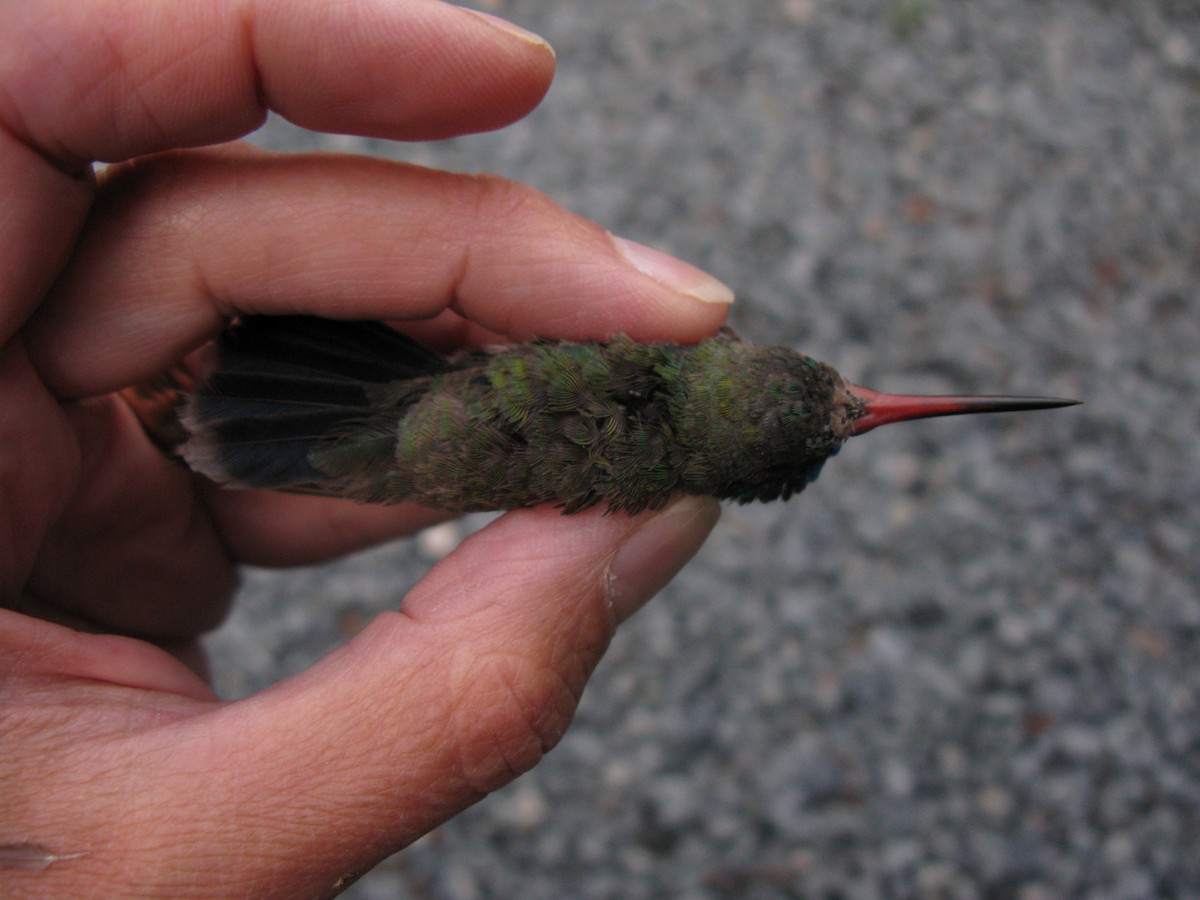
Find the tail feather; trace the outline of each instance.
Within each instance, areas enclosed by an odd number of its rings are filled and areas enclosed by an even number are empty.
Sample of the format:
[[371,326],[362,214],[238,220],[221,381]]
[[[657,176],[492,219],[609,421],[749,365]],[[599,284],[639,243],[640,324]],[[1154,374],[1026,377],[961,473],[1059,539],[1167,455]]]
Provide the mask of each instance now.
[[366,400],[364,383],[348,379],[340,379],[298,368],[287,371],[260,372],[247,369],[232,371],[222,368],[213,373],[202,388],[193,404],[193,421],[200,424],[231,418],[245,418],[258,415],[284,415],[305,410],[340,410],[364,405]]
[[190,435],[181,452],[193,469],[220,483],[245,487],[287,489],[320,493],[340,493],[313,464],[311,452],[320,441],[329,439],[349,424],[366,419],[372,413],[373,386],[435,375],[450,367],[442,355],[376,322],[343,322],[296,316],[278,317],[254,316],[240,320],[219,339],[216,369],[190,398],[181,417]]
[[440,354],[378,322],[345,322],[305,316],[251,316],[243,319],[223,335],[220,344],[221,368],[227,371],[263,371],[266,363],[272,364],[266,371],[325,373],[336,378],[378,383],[433,374],[445,370],[448,364]]

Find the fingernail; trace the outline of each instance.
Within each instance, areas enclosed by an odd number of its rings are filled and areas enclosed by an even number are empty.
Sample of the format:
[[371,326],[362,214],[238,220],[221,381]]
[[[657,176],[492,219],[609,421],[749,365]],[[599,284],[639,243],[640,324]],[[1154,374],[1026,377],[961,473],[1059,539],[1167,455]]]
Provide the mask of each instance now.
[[709,303],[728,304],[734,300],[734,293],[729,287],[704,271],[659,250],[615,235],[610,235],[618,252],[626,262],[641,273],[670,288],[692,298]]
[[529,31],[506,20],[482,11],[462,8],[468,12],[486,22],[490,25],[527,43],[549,51],[551,55],[555,55],[552,47],[545,39],[533,32]]
[[714,499],[702,497],[683,496],[641,526],[619,548],[610,565],[607,580],[608,598],[618,623],[627,619],[663,588],[698,550],[719,518],[720,506]]

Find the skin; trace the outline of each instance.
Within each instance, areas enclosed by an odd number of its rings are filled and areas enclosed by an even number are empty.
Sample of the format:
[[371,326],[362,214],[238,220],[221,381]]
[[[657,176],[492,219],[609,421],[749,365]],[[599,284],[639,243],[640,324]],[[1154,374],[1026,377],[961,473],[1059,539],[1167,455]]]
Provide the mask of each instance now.
[[[439,516],[415,507],[364,507],[338,500],[218,490],[163,460],[112,391],[154,374],[212,337],[230,316],[246,312],[412,320],[415,335],[451,347],[497,336],[588,339],[623,330],[636,339],[694,341],[717,330],[725,314],[722,291],[692,267],[632,249],[521,185],[357,158],[272,156],[228,142],[258,126],[269,107],[307,128],[416,141],[499,127],[527,113],[547,90],[555,62],[546,44],[460,9],[432,1],[206,0],[166,5],[148,0],[29,0],[5,5],[0,62],[0,540],[0,844],[36,843],[63,857],[42,871],[0,867],[0,896],[324,896],[531,766],[559,739],[614,628],[658,590],[697,548],[717,518],[714,502],[690,498],[639,518],[590,512],[568,519],[545,507],[508,514],[465,543],[353,641],[306,672],[242,702],[221,703],[206,684],[198,636],[222,621],[237,584],[237,564],[308,564],[419,529]],[[94,178],[92,160],[113,164]]]

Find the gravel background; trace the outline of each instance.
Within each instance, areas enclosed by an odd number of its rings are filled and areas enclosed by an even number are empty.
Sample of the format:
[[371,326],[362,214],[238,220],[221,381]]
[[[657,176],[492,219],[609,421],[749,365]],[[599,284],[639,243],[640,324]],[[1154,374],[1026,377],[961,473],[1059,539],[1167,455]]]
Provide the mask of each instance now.
[[[798,346],[880,390],[1025,392],[1082,397],[1086,406],[1052,413],[898,426],[852,443],[803,497],[786,505],[731,508],[696,562],[618,635],[563,743],[538,769],[379,867],[347,893],[353,898],[598,897],[1180,897],[1200,895],[1200,333],[1200,20],[1194,0],[973,0],[604,0],[494,0],[484,6],[548,37],[559,54],[556,87],[530,120],[498,134],[416,146],[306,133],[274,121],[255,139],[269,147],[369,152],[455,170],[490,170],[525,181],[616,232],[669,250],[708,268],[740,292],[731,323],[750,338]],[[244,695],[306,666],[398,597],[479,518],[331,566],[288,573],[250,572],[238,613],[210,642],[224,695]]]

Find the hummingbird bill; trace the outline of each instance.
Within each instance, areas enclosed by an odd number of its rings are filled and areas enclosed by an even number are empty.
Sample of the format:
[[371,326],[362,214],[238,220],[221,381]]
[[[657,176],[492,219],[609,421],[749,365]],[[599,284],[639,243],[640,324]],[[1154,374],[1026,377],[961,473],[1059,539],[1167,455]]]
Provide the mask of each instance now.
[[568,515],[599,504],[632,514],[662,507],[679,492],[744,502],[786,499],[808,486],[847,439],[887,423],[937,416],[1064,407],[1079,401],[1031,397],[890,395],[853,385],[828,365],[786,348],[755,346],[727,330],[697,344],[637,343],[621,335],[595,343],[541,340],[446,356],[381,323],[337,321],[303,316],[244,316],[217,340],[213,370],[199,379],[173,377],[123,393],[152,436],[199,474],[228,487],[279,490],[381,503],[409,502],[454,512],[504,510],[553,503]]

